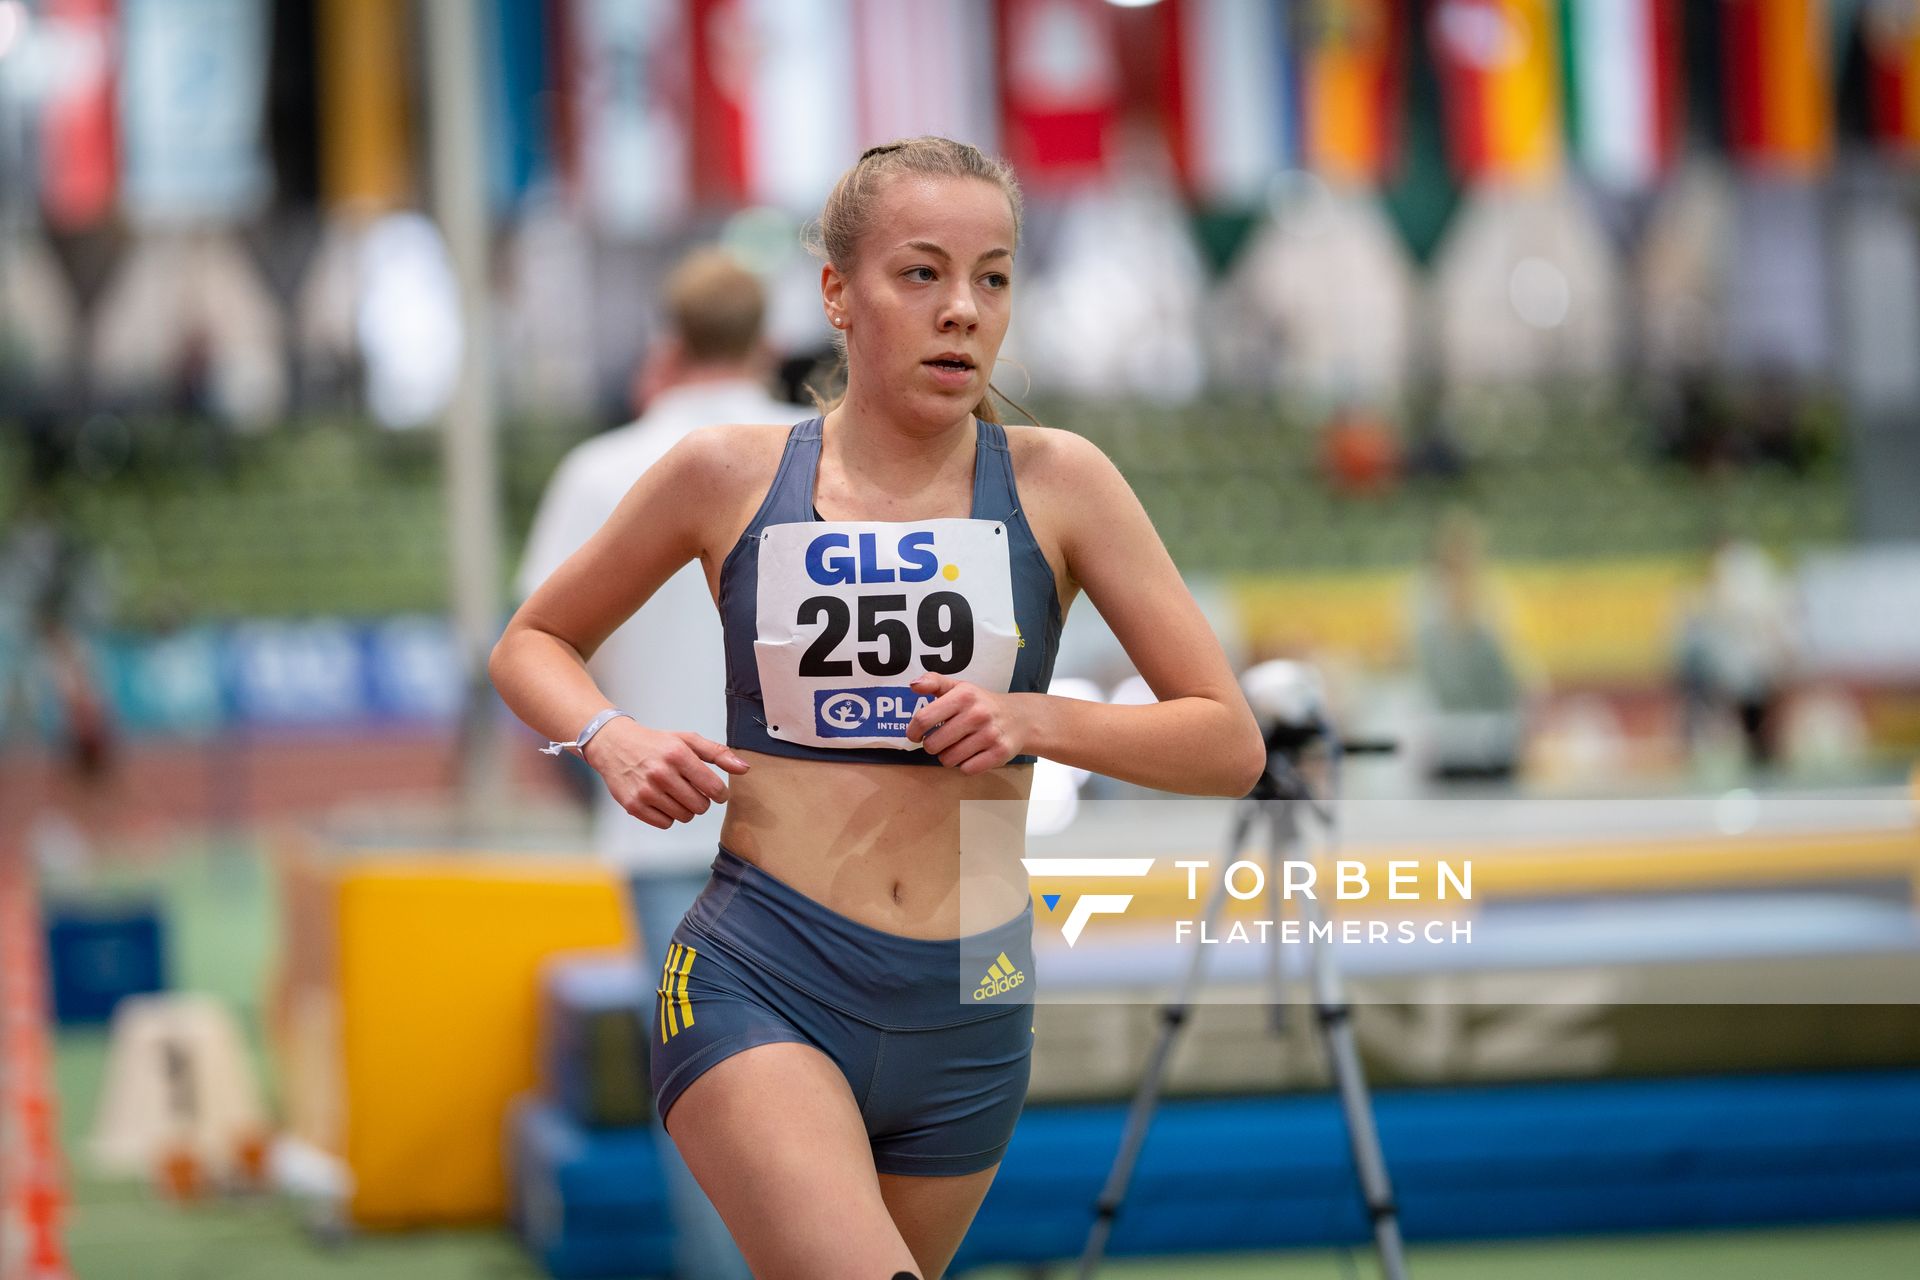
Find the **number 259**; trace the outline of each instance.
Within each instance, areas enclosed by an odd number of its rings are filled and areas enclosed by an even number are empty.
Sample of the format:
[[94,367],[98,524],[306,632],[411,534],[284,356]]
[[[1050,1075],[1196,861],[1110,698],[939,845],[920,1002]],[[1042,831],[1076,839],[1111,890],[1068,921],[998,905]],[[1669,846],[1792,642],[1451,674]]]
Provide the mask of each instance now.
[[[904,594],[863,595],[857,598],[859,644],[879,646],[855,650],[862,671],[874,676],[892,676],[904,673],[913,662],[916,643],[935,652],[921,652],[920,665],[927,671],[949,674],[964,670],[972,660],[974,645],[972,612],[966,598],[957,592],[941,591],[928,594],[919,604],[911,630],[905,618],[884,616],[907,612],[907,600]],[[837,596],[814,596],[800,602],[796,625],[808,626],[824,622],[823,628],[802,656],[798,673],[805,677],[841,677],[853,674],[852,661],[831,657],[851,629],[852,619],[847,599]]]

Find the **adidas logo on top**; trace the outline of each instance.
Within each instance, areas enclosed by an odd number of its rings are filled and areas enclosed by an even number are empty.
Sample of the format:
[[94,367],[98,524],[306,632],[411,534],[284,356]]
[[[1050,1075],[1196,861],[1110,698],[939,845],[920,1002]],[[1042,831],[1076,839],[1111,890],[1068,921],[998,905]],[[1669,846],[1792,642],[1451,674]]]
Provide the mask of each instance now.
[[1023,984],[1026,976],[1017,969],[1006,953],[1002,952],[988,970],[971,997],[977,1001],[989,999],[1007,993]]

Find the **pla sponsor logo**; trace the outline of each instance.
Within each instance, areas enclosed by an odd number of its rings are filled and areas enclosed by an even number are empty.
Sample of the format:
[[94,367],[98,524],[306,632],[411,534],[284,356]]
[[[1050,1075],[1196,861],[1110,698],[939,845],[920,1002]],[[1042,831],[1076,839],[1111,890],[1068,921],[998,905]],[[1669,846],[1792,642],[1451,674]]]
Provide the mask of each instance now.
[[1024,972],[1017,969],[1005,952],[1001,952],[989,968],[972,994],[972,1000],[982,1001],[1006,994],[1024,984],[1026,978]]
[[[1156,860],[1152,858],[1065,858],[1022,858],[1022,862],[1033,879],[1044,883],[1053,881],[1145,877]],[[1076,944],[1090,919],[1097,914],[1123,914],[1134,899],[1132,894],[1091,893],[1078,896],[1062,922],[1062,934],[1069,948]],[[1056,911],[1064,895],[1057,892],[1042,892],[1041,896],[1049,913]]]
[[806,571],[813,582],[823,586],[881,583],[916,583],[930,580],[942,569],[933,548],[935,534],[931,531],[920,530],[902,534],[896,545],[897,568],[880,564],[879,535],[871,532],[859,533],[856,539],[844,533],[832,532],[819,535],[808,545],[804,559]]
[[915,711],[933,700],[905,686],[814,691],[816,733],[822,737],[868,737],[903,736]]

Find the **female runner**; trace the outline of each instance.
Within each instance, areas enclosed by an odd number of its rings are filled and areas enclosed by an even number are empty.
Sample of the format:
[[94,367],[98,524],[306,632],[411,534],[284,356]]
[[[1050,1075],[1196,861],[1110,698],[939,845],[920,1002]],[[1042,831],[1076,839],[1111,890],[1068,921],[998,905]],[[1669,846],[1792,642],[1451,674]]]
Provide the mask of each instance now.
[[[1095,446],[1067,432],[997,424],[987,383],[1010,319],[1021,198],[1009,168],[966,144],[921,137],[868,150],[834,187],[820,218],[822,302],[847,354],[846,393],[820,418],[786,427],[722,426],[695,432],[638,480],[604,527],[523,604],[494,650],[489,673],[506,704],[540,733],[568,735],[626,810],[658,828],[728,804],[711,882],[674,934],[654,1013],[651,1058],[656,1102],[674,1141],[758,1276],[885,1280],[942,1274],[991,1182],[1025,1097],[1031,1045],[1031,916],[1017,822],[969,826],[969,895],[985,865],[986,931],[961,931],[961,802],[1026,802],[1036,755],[1165,791],[1243,795],[1266,765],[1261,736],[1218,644],[1126,481]],[[677,568],[698,557],[722,614],[728,665],[728,744],[611,714],[583,663]],[[1160,700],[1151,706],[1111,706],[1046,696],[1061,619],[1084,589]]]

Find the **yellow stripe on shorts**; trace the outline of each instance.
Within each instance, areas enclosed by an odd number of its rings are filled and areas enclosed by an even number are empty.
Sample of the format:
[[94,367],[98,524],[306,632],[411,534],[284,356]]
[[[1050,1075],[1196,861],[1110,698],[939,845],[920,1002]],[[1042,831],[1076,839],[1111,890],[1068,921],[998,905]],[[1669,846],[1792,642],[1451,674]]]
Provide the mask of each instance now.
[[669,1038],[678,1032],[679,1025],[675,1012],[673,990],[675,982],[675,971],[680,949],[679,944],[670,944],[663,973],[663,985],[660,991],[663,1001],[663,1016],[665,1020],[665,1029],[662,1040]]
[[685,958],[679,970],[678,991],[678,998],[683,1026],[689,1027],[693,1025],[694,1019],[688,994],[688,976],[697,953],[693,948],[685,948]]

